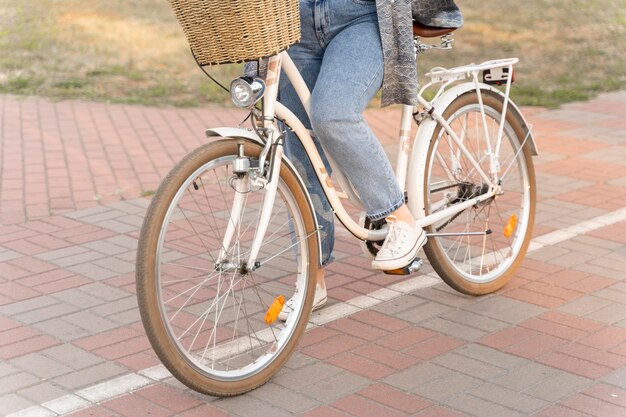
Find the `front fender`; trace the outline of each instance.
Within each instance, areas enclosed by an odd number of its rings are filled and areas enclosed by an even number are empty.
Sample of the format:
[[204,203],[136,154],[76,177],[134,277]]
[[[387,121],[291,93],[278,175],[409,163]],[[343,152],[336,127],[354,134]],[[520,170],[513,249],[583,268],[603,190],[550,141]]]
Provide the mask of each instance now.
[[258,135],[252,129],[229,127],[219,127],[215,128],[207,129],[205,133],[207,137],[219,137],[223,138],[227,137],[234,138],[245,138],[264,145],[264,143]]

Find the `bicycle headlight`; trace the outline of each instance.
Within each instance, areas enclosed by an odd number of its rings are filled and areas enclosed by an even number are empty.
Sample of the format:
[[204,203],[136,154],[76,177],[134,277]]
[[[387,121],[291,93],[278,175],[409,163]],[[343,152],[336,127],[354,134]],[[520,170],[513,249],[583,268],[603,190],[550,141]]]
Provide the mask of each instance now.
[[233,103],[238,107],[243,108],[250,108],[261,99],[265,91],[265,85],[262,79],[258,78],[241,77],[231,81],[230,92]]

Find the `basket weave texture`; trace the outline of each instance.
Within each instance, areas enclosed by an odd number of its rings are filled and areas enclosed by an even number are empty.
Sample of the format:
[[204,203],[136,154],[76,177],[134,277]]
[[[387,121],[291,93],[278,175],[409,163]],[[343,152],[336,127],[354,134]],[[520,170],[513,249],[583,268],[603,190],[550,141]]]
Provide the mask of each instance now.
[[273,55],[285,49],[300,39],[299,1],[295,0],[169,0],[178,20],[181,25],[193,52],[200,65],[209,65],[250,61]]

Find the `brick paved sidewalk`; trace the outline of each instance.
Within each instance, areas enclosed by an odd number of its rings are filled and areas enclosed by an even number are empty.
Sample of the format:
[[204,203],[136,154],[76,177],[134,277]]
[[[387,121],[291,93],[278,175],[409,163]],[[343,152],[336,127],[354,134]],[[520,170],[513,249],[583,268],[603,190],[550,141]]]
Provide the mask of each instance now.
[[[377,290],[380,297],[373,306],[319,326],[306,334],[295,357],[268,384],[246,395],[225,400],[193,393],[162,371],[143,333],[134,296],[134,255],[139,227],[148,200],[140,195],[150,192],[177,159],[206,140],[202,133],[207,126],[232,125],[243,117],[238,111],[218,109],[169,109],[0,97],[0,416],[56,416],[74,412],[73,416],[290,416],[496,416],[626,416],[626,92],[607,94],[591,102],[571,104],[555,111],[526,109],[541,150],[536,162],[539,201],[535,241],[517,277],[499,293],[479,298],[462,296],[428,276],[429,266],[407,281],[371,272],[355,241],[340,233],[338,237],[337,259],[327,274],[331,306]],[[390,154],[399,119],[396,113],[388,109],[368,111],[367,116]]]

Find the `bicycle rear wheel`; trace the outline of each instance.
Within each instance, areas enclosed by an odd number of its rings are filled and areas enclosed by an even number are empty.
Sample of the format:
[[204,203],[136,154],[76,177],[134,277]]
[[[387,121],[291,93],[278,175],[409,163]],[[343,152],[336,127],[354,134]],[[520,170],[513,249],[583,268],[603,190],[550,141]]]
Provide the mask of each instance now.
[[[276,373],[293,352],[307,324],[313,300],[315,271],[318,267],[318,245],[313,214],[307,202],[306,191],[288,164],[282,163],[278,189],[268,229],[257,259],[261,266],[253,270],[246,263],[257,227],[265,189],[251,181],[248,174],[233,174],[233,162],[241,145],[246,157],[257,158],[262,148],[252,141],[227,139],[202,146],[185,157],[167,176],[154,196],[146,215],[140,236],[137,254],[137,295],[143,323],[152,346],[163,363],[174,376],[192,389],[207,394],[227,396],[243,393],[261,385]],[[296,288],[293,311],[285,323],[266,319],[267,312],[279,297],[289,298]],[[230,222],[235,233],[229,243],[223,239]],[[234,206],[242,207],[236,216]]]
[[[432,233],[449,234],[430,236],[424,251],[433,267],[442,279],[453,288],[463,293],[474,295],[490,293],[504,286],[513,275],[523,258],[529,244],[534,221],[536,200],[534,171],[530,147],[525,143],[526,135],[522,120],[509,110],[507,114],[500,151],[500,163],[501,193],[452,217],[429,226],[425,231]],[[427,160],[424,189],[427,215],[485,193],[489,187],[471,165],[443,128],[439,125],[432,136]],[[476,92],[471,91],[460,96],[452,102],[443,115],[453,130],[485,172],[490,173],[490,162],[486,152],[488,138],[494,151],[504,102],[498,94],[482,91],[486,120],[484,125]]]

